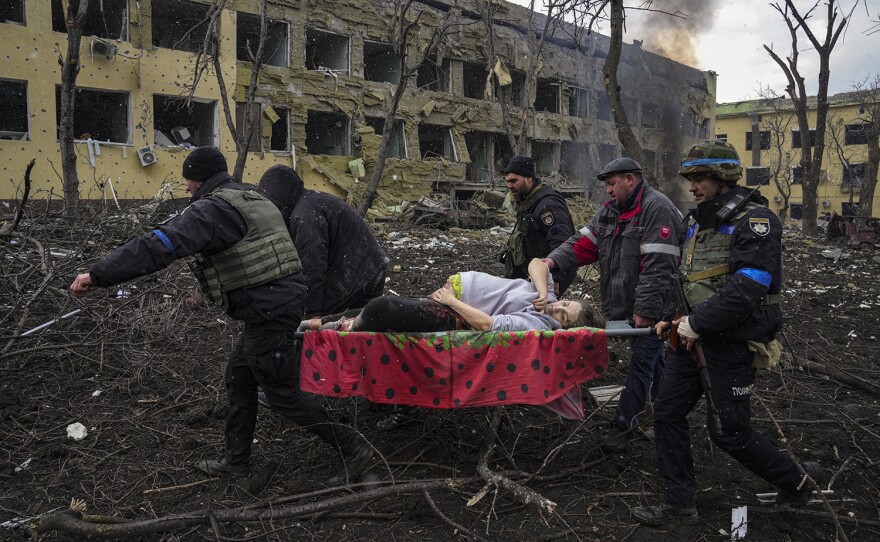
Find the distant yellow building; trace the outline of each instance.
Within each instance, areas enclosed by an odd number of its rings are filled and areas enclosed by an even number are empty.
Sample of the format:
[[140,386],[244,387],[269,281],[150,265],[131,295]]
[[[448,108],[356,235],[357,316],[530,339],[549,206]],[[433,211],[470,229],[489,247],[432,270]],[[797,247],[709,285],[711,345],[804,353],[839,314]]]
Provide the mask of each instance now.
[[[783,210],[785,192],[789,194],[789,217],[794,220],[802,219],[802,195],[800,159],[801,135],[791,102],[787,97],[771,100],[758,100],[721,104],[716,106],[716,137],[726,140],[736,148],[745,169],[745,186],[756,186],[777,171],[779,186],[772,180],[760,192],[770,200],[770,207],[779,214]],[[844,215],[856,215],[859,202],[860,189],[866,174],[867,142],[865,93],[850,92],[830,96],[822,171],[818,191],[818,215],[833,212]],[[811,124],[811,136],[814,136],[816,116],[815,99],[810,97],[808,114]],[[873,204],[875,215],[880,209],[880,193],[875,192]],[[752,144],[760,138],[760,148]],[[754,132],[759,132],[758,138],[753,136]]]

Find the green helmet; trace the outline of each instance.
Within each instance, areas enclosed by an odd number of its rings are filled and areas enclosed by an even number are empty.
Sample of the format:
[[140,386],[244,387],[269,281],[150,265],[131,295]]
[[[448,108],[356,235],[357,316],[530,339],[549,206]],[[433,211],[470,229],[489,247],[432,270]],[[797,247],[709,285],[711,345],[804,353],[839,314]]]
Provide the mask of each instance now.
[[702,173],[723,182],[734,183],[742,177],[742,169],[737,152],[734,147],[725,141],[719,140],[704,141],[692,147],[682,162],[678,174],[686,177],[694,173]]

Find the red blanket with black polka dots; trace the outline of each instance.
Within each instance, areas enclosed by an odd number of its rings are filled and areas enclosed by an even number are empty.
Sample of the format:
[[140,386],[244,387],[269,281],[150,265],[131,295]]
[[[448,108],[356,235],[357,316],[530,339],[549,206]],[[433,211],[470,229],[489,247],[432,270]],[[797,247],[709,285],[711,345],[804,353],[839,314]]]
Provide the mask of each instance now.
[[605,333],[592,327],[558,331],[489,332],[457,331],[434,334],[424,334],[318,331],[305,333],[300,371],[301,390],[332,397],[362,396],[373,402],[436,408],[476,407],[509,404],[545,405],[569,418],[584,418],[580,390],[582,383],[599,377],[608,365]]

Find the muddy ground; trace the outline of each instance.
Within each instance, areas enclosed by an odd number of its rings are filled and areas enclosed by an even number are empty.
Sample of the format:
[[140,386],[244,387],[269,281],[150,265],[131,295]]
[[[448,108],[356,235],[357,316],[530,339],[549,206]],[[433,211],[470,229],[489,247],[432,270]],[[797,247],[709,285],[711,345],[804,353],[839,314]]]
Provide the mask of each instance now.
[[[98,211],[77,226],[50,213],[32,209],[17,237],[0,239],[0,524],[0,540],[20,540],[32,535],[27,525],[48,525],[46,515],[69,508],[74,498],[89,520],[149,520],[182,513],[215,517],[214,527],[182,521],[169,531],[139,536],[143,540],[603,540],[632,541],[730,540],[732,507],[749,506],[748,540],[880,540],[880,407],[878,399],[880,276],[875,253],[850,251],[836,261],[820,254],[839,246],[786,233],[785,358],[777,369],[760,374],[753,403],[754,425],[802,459],[819,461],[834,474],[828,506],[818,503],[793,512],[759,502],[756,494],[773,490],[708,443],[703,406],[691,416],[693,445],[698,470],[700,519],[695,524],[648,528],[631,519],[630,507],[654,501],[659,486],[652,440],[644,432],[626,455],[605,456],[596,445],[611,419],[611,411],[590,406],[586,423],[567,421],[537,407],[505,407],[488,466],[558,504],[553,514],[519,502],[508,490],[491,490],[470,507],[467,502],[486,485],[477,473],[494,410],[423,410],[409,415],[402,425],[381,431],[377,425],[387,414],[362,400],[324,400],[335,415],[362,433],[382,456],[374,462],[372,490],[328,488],[321,482],[334,472],[334,456],[326,446],[271,411],[261,411],[251,472],[247,478],[208,481],[190,466],[195,460],[220,456],[225,412],[224,361],[239,326],[215,308],[189,306],[183,301],[196,284],[181,262],[154,276],[96,293],[79,303],[65,292],[76,271],[132,235],[146,230],[160,215],[148,206],[128,212]],[[469,269],[501,273],[495,259],[505,239],[503,232],[425,228],[405,220],[376,226],[392,258],[386,292],[404,295],[424,295],[440,285],[451,272]],[[628,356],[626,342],[612,341],[610,371],[587,386],[623,384]],[[299,506],[297,517],[225,522],[224,511],[285,510]],[[569,292],[574,296],[598,296],[595,276],[587,274]],[[67,437],[66,427],[79,421],[89,432],[79,441]],[[55,530],[41,534],[42,540],[76,540],[80,535]],[[78,308],[79,313],[31,334],[27,331]],[[649,405],[642,427],[649,428],[652,418]]]

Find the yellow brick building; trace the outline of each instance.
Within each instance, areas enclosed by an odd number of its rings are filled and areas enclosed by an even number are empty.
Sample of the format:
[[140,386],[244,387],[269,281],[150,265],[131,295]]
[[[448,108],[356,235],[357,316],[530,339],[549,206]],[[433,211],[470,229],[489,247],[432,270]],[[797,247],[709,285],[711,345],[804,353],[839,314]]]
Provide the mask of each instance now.
[[[799,166],[801,136],[794,111],[788,97],[769,100],[758,100],[721,104],[716,106],[716,137],[726,140],[736,148],[746,172],[744,184],[755,186],[778,169],[781,191],[772,180],[760,192],[770,200],[770,208],[780,214],[784,206],[783,191],[789,191],[790,219],[797,220],[801,219],[802,201],[801,170]],[[823,171],[818,188],[818,215],[833,212],[845,215],[857,215],[860,187],[866,174],[867,146],[866,111],[869,94],[851,92],[830,96],[823,161]],[[816,122],[815,97],[809,99],[808,116],[813,136]],[[875,192],[873,206],[875,215],[880,207],[880,193]],[[760,137],[760,149],[752,143]]]

